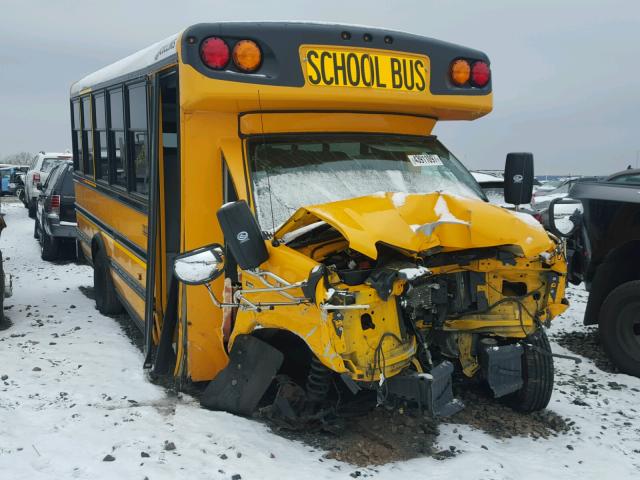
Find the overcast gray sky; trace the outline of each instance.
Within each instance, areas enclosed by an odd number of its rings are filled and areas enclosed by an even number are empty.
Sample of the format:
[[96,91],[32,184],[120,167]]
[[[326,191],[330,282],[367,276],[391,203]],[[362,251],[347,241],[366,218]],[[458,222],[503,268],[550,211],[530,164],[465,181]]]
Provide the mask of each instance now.
[[94,1],[48,0],[1,0],[0,11],[0,158],[15,151],[62,150],[70,147],[68,92],[70,84],[79,78],[194,23],[231,20],[313,20],[362,24],[406,31],[461,44],[485,51],[492,61],[494,112],[475,122],[441,122],[434,132],[471,168],[503,168],[505,154],[510,151],[534,151],[537,174],[606,174],[635,164],[640,155],[640,0],[539,0],[429,1],[323,0],[249,1],[161,0],[147,1],[115,0]]

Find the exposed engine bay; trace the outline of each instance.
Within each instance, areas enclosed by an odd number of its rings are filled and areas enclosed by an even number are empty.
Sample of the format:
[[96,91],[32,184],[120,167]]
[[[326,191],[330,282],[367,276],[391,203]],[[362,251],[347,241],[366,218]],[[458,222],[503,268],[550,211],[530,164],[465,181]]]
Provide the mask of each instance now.
[[[415,338],[416,355],[410,368],[422,372],[434,372],[443,361],[468,377],[480,377],[487,381],[496,398],[511,394],[522,387],[521,358],[524,350],[518,338],[526,339],[552,317],[545,300],[550,296],[555,300],[559,275],[547,261],[549,256],[542,256],[534,262],[517,256],[512,247],[494,247],[448,252],[437,249],[417,255],[411,255],[389,246],[380,245],[378,259],[372,259],[350,248],[348,243],[337,229],[323,222],[317,222],[295,236],[283,240],[286,245],[311,257],[323,265],[322,279],[328,292],[327,303],[337,306],[355,306],[363,294],[362,288],[372,288],[380,301],[387,302],[391,299],[396,307],[399,327],[397,332],[384,331],[372,351],[373,357],[366,360],[358,355],[351,355],[353,370],[364,367],[356,379],[378,381],[385,378],[385,370],[379,366],[381,356],[389,352],[385,367],[393,363],[393,354],[402,350],[401,344],[409,345]],[[380,321],[385,330],[387,318],[381,318],[372,305],[367,311],[347,310],[328,311],[339,336],[350,337],[345,331],[348,325],[357,325],[359,332],[377,341],[369,332],[375,331]],[[454,412],[446,404],[432,406],[443,415]],[[400,385],[401,392],[415,387]],[[396,383],[402,376],[392,378]],[[392,366],[390,373],[398,373]],[[368,360],[369,368],[363,366]]]
[[[354,395],[361,391],[374,391],[380,404],[396,398],[440,416],[453,414],[463,406],[452,397],[453,377],[484,382],[495,398],[504,398],[523,411],[535,411],[547,406],[553,387],[553,355],[542,327],[568,307],[564,294],[566,267],[564,247],[529,219],[479,201],[438,193],[402,196],[401,203],[392,192],[299,209],[272,237],[255,262],[245,260],[240,242],[235,257],[242,260],[242,278],[234,290],[232,303],[217,304],[224,307],[239,306],[228,342],[230,363],[212,384],[209,405],[232,411],[242,396],[234,386],[239,371],[261,371],[261,379],[276,377],[282,382],[273,403],[293,419],[296,411],[314,412],[314,407],[293,408],[294,403],[321,405],[336,389],[336,381]],[[233,203],[225,214],[230,219],[252,216],[245,204],[239,215]],[[242,413],[250,412],[269,382],[255,391]],[[250,253],[265,246],[259,237]],[[307,359],[300,358],[301,352],[308,352]],[[236,238],[233,231],[224,238]]]

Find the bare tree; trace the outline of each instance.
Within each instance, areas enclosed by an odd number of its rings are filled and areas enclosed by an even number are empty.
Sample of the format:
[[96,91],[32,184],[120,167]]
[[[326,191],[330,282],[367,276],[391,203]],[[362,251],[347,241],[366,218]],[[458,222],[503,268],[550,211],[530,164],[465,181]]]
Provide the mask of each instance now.
[[1,163],[15,165],[32,165],[34,154],[27,152],[19,152],[17,153],[11,154],[4,157],[0,162]]

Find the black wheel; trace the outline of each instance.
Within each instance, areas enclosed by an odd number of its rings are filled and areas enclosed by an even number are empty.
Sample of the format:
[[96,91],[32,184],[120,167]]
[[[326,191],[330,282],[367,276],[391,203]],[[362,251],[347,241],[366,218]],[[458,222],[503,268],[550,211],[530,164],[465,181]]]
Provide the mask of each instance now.
[[59,250],[59,241],[55,238],[48,235],[44,229],[40,228],[39,231],[39,240],[41,248],[41,256],[42,260],[49,261],[55,260],[58,258]]
[[34,231],[33,236],[35,239],[39,239],[39,223],[37,217],[34,222]]
[[636,280],[622,284],[609,293],[602,305],[599,316],[599,330],[601,342],[607,354],[621,371],[630,375],[640,377],[640,281]]
[[111,275],[110,269],[108,265],[108,259],[103,249],[99,248],[96,253],[94,260],[94,291],[96,306],[101,313],[107,315],[111,315],[121,313],[123,309],[122,305],[117,296]]
[[504,398],[510,406],[516,410],[527,413],[544,409],[549,403],[553,389],[554,377],[553,357],[549,355],[551,350],[545,331],[540,329],[525,339],[524,344],[524,352],[522,358],[523,387],[518,391]]
[[35,219],[36,217],[36,204],[34,201],[30,201],[28,207],[28,216]]

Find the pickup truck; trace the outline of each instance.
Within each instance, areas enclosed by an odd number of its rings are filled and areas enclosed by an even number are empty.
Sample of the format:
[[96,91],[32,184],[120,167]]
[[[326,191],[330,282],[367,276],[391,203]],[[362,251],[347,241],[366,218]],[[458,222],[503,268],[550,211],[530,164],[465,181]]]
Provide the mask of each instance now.
[[[551,231],[567,239],[568,279],[573,284],[584,283],[589,294],[584,320],[585,325],[598,325],[602,346],[617,367],[625,373],[640,377],[640,182],[620,181],[620,174],[615,174],[605,180],[576,183],[571,189],[567,198],[554,200],[549,207]],[[567,216],[567,211],[574,211],[571,215]]]

